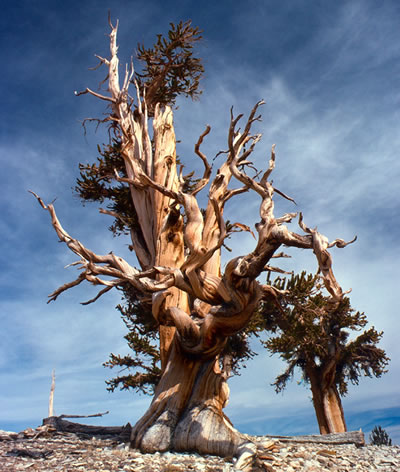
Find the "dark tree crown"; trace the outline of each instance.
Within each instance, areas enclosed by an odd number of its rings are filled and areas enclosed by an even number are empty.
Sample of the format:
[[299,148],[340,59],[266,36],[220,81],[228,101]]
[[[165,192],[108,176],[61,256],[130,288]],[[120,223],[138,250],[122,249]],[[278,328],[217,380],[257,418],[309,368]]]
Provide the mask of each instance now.
[[132,354],[128,354],[124,356],[116,355],[111,353],[108,361],[103,364],[105,367],[114,368],[119,368],[126,373],[116,377],[106,382],[108,386],[107,389],[113,391],[118,388],[122,390],[132,389],[145,394],[153,394],[155,387],[159,381],[161,376],[160,363],[160,356],[157,342],[158,326],[151,313],[151,305],[141,300],[130,285],[125,287],[123,299],[124,304],[117,305],[117,308],[128,330],[128,334],[124,337]]
[[94,164],[79,164],[80,176],[74,189],[75,193],[79,196],[83,204],[90,202],[106,203],[106,207],[110,214],[116,216],[114,222],[109,228],[115,236],[123,234],[129,234],[130,228],[135,227],[137,232],[141,230],[137,222],[137,215],[130,196],[129,186],[122,183],[116,183],[114,176],[114,170],[117,170],[122,176],[126,177],[125,172],[125,167],[120,153],[121,145],[119,141],[114,140],[109,144],[98,148],[99,156]]
[[137,57],[142,65],[142,71],[134,75],[142,94],[145,94],[146,101],[150,106],[150,114],[156,102],[162,105],[174,105],[178,94],[195,99],[200,95],[199,84],[204,71],[201,59],[194,56],[193,46],[202,39],[201,32],[198,28],[191,25],[191,21],[187,21],[176,24],[171,23],[167,38],[157,34],[157,41],[151,48],[147,48],[142,44],[138,44]]
[[370,439],[370,443],[373,445],[381,446],[383,445],[388,446],[392,446],[392,441],[386,431],[380,426],[375,426],[371,432],[369,439]]
[[288,279],[278,278],[275,282],[276,287],[287,292],[279,308],[269,303],[262,304],[260,311],[264,316],[266,328],[272,331],[275,335],[262,344],[273,353],[277,353],[288,365],[287,369],[275,379],[274,385],[277,392],[282,391],[286,386],[288,380],[292,378],[296,367],[300,368],[304,379],[309,382],[309,371],[322,375],[334,365],[334,382],[340,394],[345,396],[349,381],[356,385],[362,375],[379,377],[385,372],[389,359],[384,351],[377,346],[383,334],[372,327],[364,331],[354,339],[350,340],[350,335],[365,328],[367,321],[366,315],[351,308],[349,297],[345,297],[338,305],[333,308],[329,297],[323,294],[323,288],[319,275],[313,275],[303,272]]

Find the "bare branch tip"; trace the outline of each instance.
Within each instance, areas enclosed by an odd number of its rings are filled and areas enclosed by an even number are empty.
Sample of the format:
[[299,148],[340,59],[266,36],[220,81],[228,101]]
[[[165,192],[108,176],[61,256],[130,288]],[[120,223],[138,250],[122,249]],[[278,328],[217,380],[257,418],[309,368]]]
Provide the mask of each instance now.
[[86,89],[84,90],[79,92],[75,90],[74,93],[75,96],[78,96],[86,94],[89,92],[88,89]]
[[27,191],[33,195],[38,199],[40,198],[36,193],[31,190],[29,190]]
[[[111,29],[113,30],[115,29],[112,23],[111,16],[111,10],[108,10],[108,23]],[[117,19],[116,27],[118,27],[118,21]]]
[[39,203],[42,207],[42,208],[47,210],[48,209],[47,205],[45,205],[43,201],[39,195],[38,195],[34,192],[30,190],[27,191],[32,194],[37,199]]

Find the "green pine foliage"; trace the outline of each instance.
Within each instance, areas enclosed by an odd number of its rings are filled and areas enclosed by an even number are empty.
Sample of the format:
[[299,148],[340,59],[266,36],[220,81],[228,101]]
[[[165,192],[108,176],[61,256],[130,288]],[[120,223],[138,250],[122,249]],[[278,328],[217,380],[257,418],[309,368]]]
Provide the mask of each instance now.
[[[108,391],[113,391],[118,388],[122,390],[132,389],[145,394],[154,394],[154,389],[161,377],[160,362],[160,357],[157,340],[158,338],[158,326],[151,312],[151,304],[145,301],[141,301],[131,286],[127,285],[124,291],[123,304],[118,305],[117,308],[128,330],[125,339],[132,354],[122,356],[111,353],[108,361],[103,364],[106,368],[120,368],[118,376],[106,382]],[[126,371],[125,375],[119,374]]]
[[147,48],[142,44],[138,44],[137,57],[142,66],[142,71],[134,75],[142,94],[145,93],[147,103],[150,107],[149,112],[151,116],[153,106],[157,103],[171,106],[175,104],[176,98],[180,95],[196,99],[201,93],[199,86],[204,70],[201,59],[194,56],[194,46],[202,39],[201,32],[197,27],[193,27],[189,21],[176,24],[170,23],[170,28],[166,38],[162,34],[157,35],[157,41],[152,48]]
[[376,346],[384,333],[376,331],[374,327],[365,330],[354,339],[350,339],[351,335],[367,326],[367,319],[365,314],[352,309],[349,298],[344,297],[337,307],[331,304],[330,297],[324,294],[323,285],[319,275],[313,275],[303,272],[288,279],[278,278],[274,284],[278,289],[287,291],[279,307],[268,302],[263,303],[260,309],[267,330],[271,331],[273,336],[262,343],[271,352],[279,355],[287,364],[286,370],[275,379],[274,386],[277,393],[284,390],[289,380],[293,378],[297,367],[306,383],[310,383],[309,372],[312,371],[322,378],[323,374],[334,367],[334,383],[340,395],[346,395],[348,388],[348,382],[358,385],[361,375],[380,377],[386,370],[389,360],[384,350]]
[[120,152],[121,148],[121,142],[114,140],[109,144],[98,148],[99,156],[94,164],[79,164],[80,176],[74,189],[76,194],[79,196],[83,204],[87,202],[96,202],[102,204],[106,201],[106,206],[107,210],[114,214],[118,215],[109,229],[115,236],[123,234],[129,234],[130,228],[134,227],[137,232],[140,232],[140,227],[137,223],[137,215],[130,196],[129,185],[122,183],[116,183],[115,178],[114,169],[116,169],[122,177],[127,177],[123,160]]
[[372,445],[383,446],[392,446],[392,441],[386,431],[380,426],[375,426],[371,432],[371,433],[369,437],[371,446]]

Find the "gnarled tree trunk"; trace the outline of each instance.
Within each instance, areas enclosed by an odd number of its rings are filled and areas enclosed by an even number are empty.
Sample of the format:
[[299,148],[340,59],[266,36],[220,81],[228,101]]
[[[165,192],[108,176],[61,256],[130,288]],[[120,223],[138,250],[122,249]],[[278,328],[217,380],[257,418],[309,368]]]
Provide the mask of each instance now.
[[187,451],[194,450],[200,453],[228,456],[234,454],[238,446],[243,440],[240,435],[234,428],[222,411],[228,400],[229,391],[224,374],[220,370],[218,360],[213,358],[207,361],[190,359],[183,355],[178,344],[175,340],[166,370],[157,388],[150,408],[134,427],[131,439],[132,446],[146,452],[164,451],[172,449],[180,451]]
[[[137,269],[113,253],[98,256],[68,234],[60,224],[52,205],[46,205],[37,197],[41,205],[50,212],[53,225],[59,237],[80,259],[82,271],[76,280],[61,287],[50,295],[50,300],[55,300],[59,294],[85,280],[104,287],[93,301],[113,287],[130,284],[147,299],[152,296],[152,312],[160,327],[160,346],[162,366],[162,376],[149,409],[133,428],[131,443],[145,452],[164,451],[170,449],[195,451],[224,456],[235,454],[243,440],[222,411],[230,396],[226,381],[229,374],[221,365],[220,356],[228,337],[240,331],[246,326],[262,297],[277,298],[279,291],[256,280],[281,245],[312,249],[315,253],[327,287],[334,300],[340,299],[342,292],[332,273],[330,256],[326,248],[333,246],[345,247],[344,241],[338,239],[329,245],[327,238],[305,226],[301,217],[299,223],[306,235],[290,232],[286,226],[297,214],[291,213],[275,219],[273,197],[275,191],[287,198],[283,193],[275,189],[269,179],[275,165],[275,155],[273,149],[267,170],[261,178],[251,178],[244,170],[252,164],[247,160],[262,135],[251,135],[252,124],[260,118],[256,114],[261,101],[252,110],[241,132],[237,126],[239,119],[231,114],[226,158],[210,185],[209,200],[205,214],[198,207],[196,196],[210,181],[211,168],[199,147],[210,130],[208,126],[195,145],[195,153],[204,163],[204,175],[190,190],[184,191],[184,182],[176,168],[175,138],[172,109],[147,102],[136,83],[137,97],[134,103],[127,92],[135,72],[127,69],[122,88],[119,82],[116,36],[118,27],[110,24],[110,59],[98,58],[108,69],[108,97],[87,89],[83,93],[88,93],[108,102],[111,108],[110,119],[117,139],[121,141],[121,154],[125,163],[126,177],[121,177],[115,171],[115,180],[128,185],[137,216],[138,228],[131,228],[132,244],[141,267]],[[248,190],[260,197],[260,221],[256,226],[258,237],[255,249],[248,254],[233,258],[221,274],[220,249],[229,233],[223,219],[224,205],[232,198]],[[149,130],[148,110],[150,106],[154,112],[152,137]],[[239,188],[229,189],[228,184],[233,179],[240,184]],[[245,226],[238,223],[229,227],[248,231]]]

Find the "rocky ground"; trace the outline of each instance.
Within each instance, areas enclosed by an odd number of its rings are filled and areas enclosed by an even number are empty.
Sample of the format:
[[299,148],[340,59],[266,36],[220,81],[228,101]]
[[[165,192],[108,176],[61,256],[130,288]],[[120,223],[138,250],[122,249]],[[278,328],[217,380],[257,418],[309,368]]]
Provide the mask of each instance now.
[[168,453],[145,454],[129,449],[124,443],[109,439],[83,439],[72,433],[63,433],[52,431],[45,427],[40,427],[35,430],[27,430],[19,434],[0,431],[0,472],[29,471],[66,472],[78,471],[87,472],[184,472],[188,471],[213,472],[227,472],[236,470],[298,472],[352,471],[369,472],[373,471],[390,472],[400,472],[400,447],[372,446],[357,447],[353,444],[335,445],[284,442],[280,440],[263,437],[250,437],[249,449],[237,460],[230,458],[220,458],[212,456],[201,456],[197,454]]

